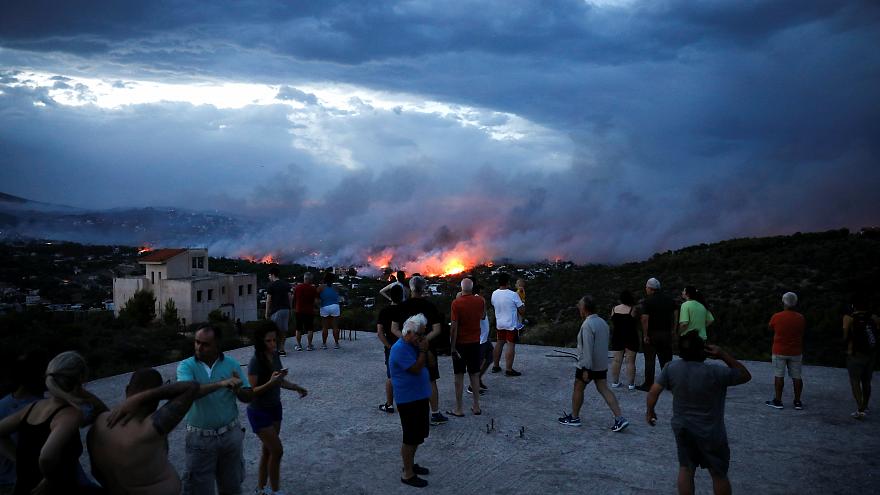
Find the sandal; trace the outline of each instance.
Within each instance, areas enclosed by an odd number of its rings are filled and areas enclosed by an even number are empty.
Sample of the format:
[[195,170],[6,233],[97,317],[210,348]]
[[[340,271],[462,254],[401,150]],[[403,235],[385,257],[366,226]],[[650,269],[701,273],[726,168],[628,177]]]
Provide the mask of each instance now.
[[476,411],[472,408],[471,409],[472,413],[476,416],[478,416],[482,414],[482,410]]
[[414,476],[408,479],[401,478],[401,482],[408,485],[415,487],[421,488],[427,486],[428,482],[423,479],[418,477],[418,475],[414,475]]
[[448,415],[460,418],[466,416],[463,414],[456,414],[454,411],[448,410],[446,412],[447,416]]

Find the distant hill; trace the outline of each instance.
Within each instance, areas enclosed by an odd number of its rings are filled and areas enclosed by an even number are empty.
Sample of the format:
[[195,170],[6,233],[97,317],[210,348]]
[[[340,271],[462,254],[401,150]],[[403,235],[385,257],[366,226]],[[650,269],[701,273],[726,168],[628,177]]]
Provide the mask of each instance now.
[[[608,317],[620,291],[628,288],[638,299],[644,296],[644,283],[650,277],[658,277],[668,295],[678,298],[685,285],[695,285],[707,295],[708,305],[718,322],[710,328],[710,340],[729,348],[748,359],[770,359],[771,335],[767,328],[770,316],[781,309],[781,295],[788,290],[797,293],[800,300],[798,310],[805,315],[808,325],[805,338],[805,353],[808,363],[839,366],[843,364],[841,319],[854,292],[861,291],[868,293],[876,310],[880,297],[880,229],[867,229],[854,233],[844,229],[819,233],[799,233],[787,236],[737,239],[711,244],[703,244],[657,254],[645,261],[614,266],[592,265],[553,270],[546,276],[538,277],[527,283],[527,314],[534,325],[524,336],[524,342],[557,345],[574,344],[578,324],[574,304],[584,293],[590,293],[598,300],[602,317]],[[515,267],[522,274],[523,267]]]

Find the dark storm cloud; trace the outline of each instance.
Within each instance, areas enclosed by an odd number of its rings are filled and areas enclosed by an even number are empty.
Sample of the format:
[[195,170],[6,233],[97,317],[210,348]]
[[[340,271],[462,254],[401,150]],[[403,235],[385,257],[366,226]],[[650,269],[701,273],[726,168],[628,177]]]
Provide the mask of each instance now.
[[[313,114],[296,113],[281,105],[228,110],[179,104],[144,105],[124,111],[59,108],[46,91],[0,86],[1,177],[12,193],[64,190],[65,202],[208,205],[277,220],[268,230],[214,244],[221,251],[287,252],[295,257],[318,251],[339,261],[357,261],[364,253],[395,245],[404,257],[478,238],[500,256],[527,259],[561,256],[585,262],[630,259],[682,245],[740,236],[879,224],[880,148],[880,4],[868,1],[660,1],[606,8],[575,0],[554,2],[165,2],[15,3],[0,19],[0,57],[10,67],[37,67],[118,81],[153,77],[169,80],[212,78],[280,85],[277,100],[303,102]],[[489,140],[486,130],[461,125],[460,117],[413,113],[400,106],[387,111],[354,96],[349,109],[324,108],[316,95],[294,87],[299,83],[332,81],[486,109],[475,121],[490,130],[510,124],[509,112],[568,137],[566,146],[529,135],[519,140]],[[159,172],[177,186],[152,192],[143,185]],[[3,72],[0,81],[6,86],[20,79],[19,73]],[[82,102],[92,101],[87,87],[77,89]],[[558,167],[546,167],[546,157],[556,152]],[[61,90],[73,83],[58,78]],[[347,165],[344,150],[358,166]]]

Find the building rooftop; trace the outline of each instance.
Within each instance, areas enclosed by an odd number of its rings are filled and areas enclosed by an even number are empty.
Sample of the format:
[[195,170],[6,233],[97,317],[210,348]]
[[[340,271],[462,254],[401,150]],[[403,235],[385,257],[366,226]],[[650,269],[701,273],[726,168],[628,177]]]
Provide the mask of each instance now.
[[180,254],[187,252],[187,249],[183,248],[167,248],[163,249],[157,249],[149,252],[138,259],[138,263],[162,263]]
[[[483,415],[470,414],[470,395],[464,394],[465,417],[431,429],[429,438],[418,450],[416,461],[431,469],[429,490],[444,493],[530,494],[535,493],[674,493],[678,468],[675,443],[669,424],[673,396],[665,391],[658,405],[659,424],[651,428],[644,419],[646,393],[613,389],[631,426],[620,433],[611,433],[612,415],[592,384],[588,387],[581,415],[585,425],[578,429],[557,424],[556,418],[569,409],[574,369],[572,359],[545,357],[554,353],[551,347],[517,345],[516,366],[524,375],[515,379],[489,373],[484,379],[490,390],[481,400]],[[873,493],[876,489],[877,473],[876,446],[880,444],[880,430],[872,417],[858,422],[848,416],[855,409],[845,369],[804,365],[804,411],[793,411],[791,384],[787,381],[783,398],[786,408],[780,411],[763,405],[772,396],[773,372],[769,362],[745,362],[754,377],[750,383],[729,389],[725,415],[731,450],[730,478],[735,492],[777,494]],[[284,418],[281,434],[285,452],[281,475],[281,490],[305,493],[416,493],[399,482],[401,429],[398,415],[381,412],[377,406],[384,401],[384,368],[381,345],[372,333],[360,333],[357,341],[343,341],[341,350],[291,352],[283,360],[292,381],[310,390],[306,399],[283,389]],[[244,444],[246,477],[242,490],[249,493],[255,486],[261,444],[246,422],[245,404],[239,404],[240,418],[247,431]],[[86,386],[113,407],[121,402],[129,374],[93,381]],[[440,357],[440,405],[443,412],[454,406],[451,358]],[[184,468],[184,429],[181,424],[169,436],[170,460],[179,473]],[[709,493],[712,483],[705,469],[697,473],[697,493]],[[246,367],[254,349],[247,347],[228,352]],[[174,379],[176,363],[156,367],[166,379]],[[637,382],[641,382],[642,357],[639,353]]]

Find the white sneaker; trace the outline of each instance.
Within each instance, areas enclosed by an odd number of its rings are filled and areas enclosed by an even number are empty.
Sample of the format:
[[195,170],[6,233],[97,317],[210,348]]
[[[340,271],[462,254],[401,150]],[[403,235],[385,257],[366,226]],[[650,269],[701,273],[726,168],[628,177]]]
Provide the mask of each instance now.
[[618,388],[622,385],[618,382],[617,383],[613,383],[611,384],[611,388]]

